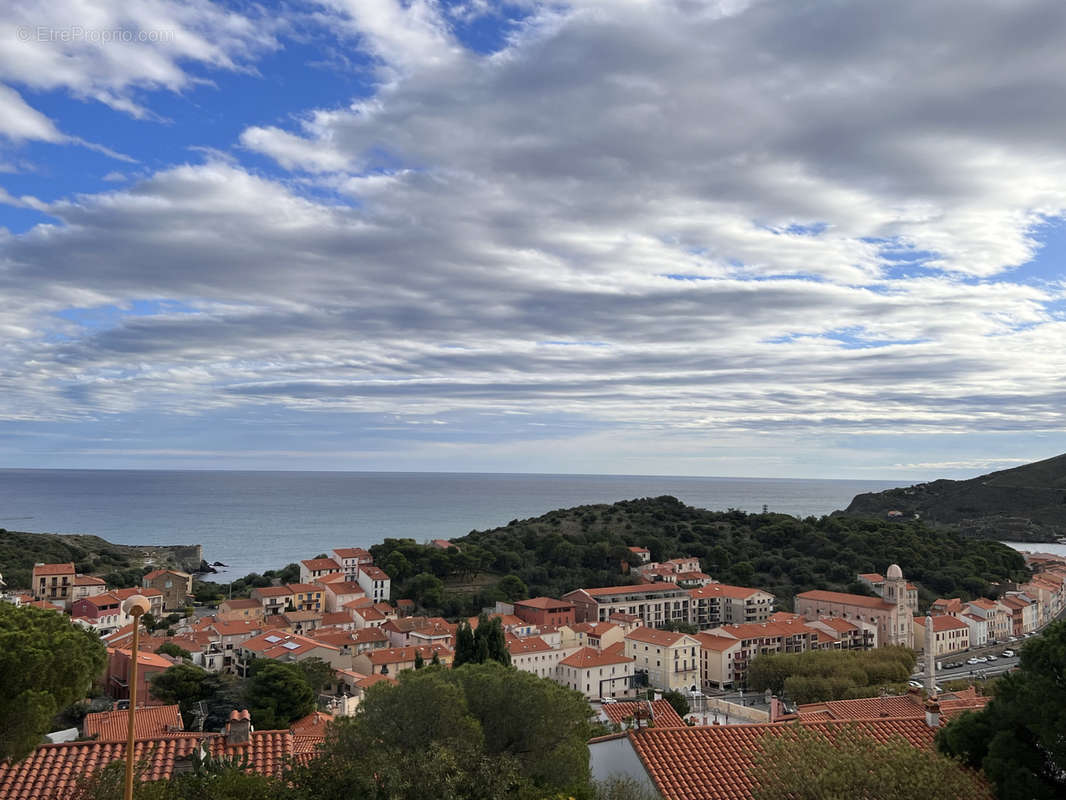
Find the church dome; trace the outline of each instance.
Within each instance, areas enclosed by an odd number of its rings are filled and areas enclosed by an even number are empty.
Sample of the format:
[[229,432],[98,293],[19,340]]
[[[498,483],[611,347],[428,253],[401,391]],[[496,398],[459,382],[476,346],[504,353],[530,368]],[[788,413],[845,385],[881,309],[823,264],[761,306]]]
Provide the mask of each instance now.
[[893,580],[902,579],[902,572],[900,567],[896,564],[891,564],[888,569],[886,575],[886,580]]

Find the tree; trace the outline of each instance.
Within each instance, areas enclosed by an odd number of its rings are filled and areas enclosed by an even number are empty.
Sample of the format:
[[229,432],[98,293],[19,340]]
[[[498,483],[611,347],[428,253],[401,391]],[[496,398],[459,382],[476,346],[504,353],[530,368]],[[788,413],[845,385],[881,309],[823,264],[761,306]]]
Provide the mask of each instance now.
[[414,663],[414,669],[419,670],[425,667],[425,661],[420,651],[416,651]]
[[315,710],[315,693],[299,666],[273,661],[264,661],[251,678],[247,690],[248,707],[255,725],[259,730],[275,730],[288,727],[292,723]]
[[752,793],[753,800],[823,800],[827,798],[875,798],[879,800],[912,800],[916,797],[932,797],[946,800],[991,798],[988,788],[979,775],[964,768],[957,762],[928,749],[915,747],[899,736],[882,743],[869,736],[859,723],[839,728],[832,741],[820,732],[797,724],[785,726],[778,735],[764,733],[749,774],[755,783]]
[[60,612],[29,606],[18,607],[7,603],[0,603],[0,704],[0,758],[19,759],[31,752],[48,729],[50,721],[57,712],[85,696],[94,680],[103,670],[106,660],[106,650],[96,634],[73,624]]
[[951,722],[938,736],[937,744],[942,752],[959,757],[968,765],[981,768],[995,786],[1000,800],[1047,800],[1066,796],[1066,743],[1062,734],[1066,725],[1066,620],[1050,624],[1041,636],[1029,640],[1022,649],[1018,670],[999,679],[996,685],[996,694],[983,710],[964,714]]
[[152,695],[163,702],[178,704],[184,719],[188,721],[194,706],[200,701],[205,700],[209,693],[207,682],[210,673],[203,669],[190,663],[180,663],[169,668],[163,672],[153,676],[150,681]]
[[672,706],[679,716],[683,718],[690,713],[690,707],[688,702],[684,695],[677,690],[664,691],[662,697]]
[[461,620],[458,624],[456,635],[456,643],[453,658],[453,667],[458,667],[464,664],[476,661],[476,653],[474,641],[474,634],[466,620]]
[[296,663],[298,667],[308,682],[315,694],[319,694],[334,681],[334,671],[332,666],[321,658],[307,658]]
[[[296,800],[291,790],[283,780],[246,771],[237,764],[221,763],[209,765],[215,759],[196,759],[194,750],[194,772],[174,775],[166,780],[144,781],[147,763],[143,762],[135,765],[134,800],[282,800],[289,798]],[[73,793],[73,800],[119,800],[123,795],[125,762],[118,759],[87,777],[82,777]]]
[[165,642],[154,651],[158,654],[168,655],[176,658],[191,659],[191,653],[172,642]]
[[498,582],[496,588],[511,603],[529,596],[527,587],[524,581],[518,576],[510,573]]
[[431,668],[401,672],[398,685],[377,684],[368,691],[356,716],[338,720],[328,729],[326,744],[316,760],[292,773],[294,787],[312,797],[352,796],[386,800],[422,800],[427,797],[463,800],[468,798],[532,800],[560,793],[588,796],[588,763],[589,707],[580,694],[531,675],[491,663],[448,670]]

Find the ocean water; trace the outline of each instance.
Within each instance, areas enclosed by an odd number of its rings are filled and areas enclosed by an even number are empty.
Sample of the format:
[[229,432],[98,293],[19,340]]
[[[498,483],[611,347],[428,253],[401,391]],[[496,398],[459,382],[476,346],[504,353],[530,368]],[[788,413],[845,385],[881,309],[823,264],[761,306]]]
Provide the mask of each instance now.
[[224,574],[235,577],[279,567],[339,546],[369,546],[389,537],[408,537],[420,541],[461,536],[474,529],[492,528],[559,508],[671,494],[689,505],[715,510],[734,508],[752,512],[768,510],[800,516],[820,516],[845,507],[855,494],[892,488],[895,482],[801,479],[703,478],[683,477],[438,473],[53,470],[0,470],[0,528],[32,532],[89,533],[121,544],[202,544],[206,560],[226,563]]

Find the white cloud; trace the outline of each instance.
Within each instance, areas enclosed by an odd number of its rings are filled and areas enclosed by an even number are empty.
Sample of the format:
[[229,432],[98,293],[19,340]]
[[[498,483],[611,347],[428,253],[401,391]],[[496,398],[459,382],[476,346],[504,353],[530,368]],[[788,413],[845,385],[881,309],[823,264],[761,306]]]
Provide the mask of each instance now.
[[[335,3],[326,7],[382,65],[376,93],[339,109],[309,109],[294,131],[253,124],[238,145],[267,155],[295,174],[284,179],[254,173],[223,157],[167,169],[114,191],[48,205],[57,223],[0,239],[0,291],[12,298],[0,315],[10,334],[0,369],[20,378],[19,394],[0,399],[0,416],[49,419],[117,412],[204,414],[231,407],[403,416],[397,427],[436,430],[451,442],[486,434],[501,419],[528,419],[530,428],[501,427],[518,449],[536,422],[537,438],[664,439],[680,458],[696,458],[680,441],[763,442],[834,437],[852,442],[961,433],[1061,435],[1066,425],[1066,321],[1054,310],[1066,296],[1060,284],[1020,282],[1011,269],[1033,258],[1033,227],[1066,208],[1066,146],[1055,133],[1066,125],[1066,107],[1048,100],[1066,90],[1066,8],[1057,3],[859,6],[765,2],[712,7],[636,3],[536,9],[500,51],[485,57],[462,49],[437,4]],[[182,301],[188,308],[117,314],[107,324],[86,328],[53,312],[163,299]],[[907,469],[961,469],[991,456],[876,453],[877,462]]]

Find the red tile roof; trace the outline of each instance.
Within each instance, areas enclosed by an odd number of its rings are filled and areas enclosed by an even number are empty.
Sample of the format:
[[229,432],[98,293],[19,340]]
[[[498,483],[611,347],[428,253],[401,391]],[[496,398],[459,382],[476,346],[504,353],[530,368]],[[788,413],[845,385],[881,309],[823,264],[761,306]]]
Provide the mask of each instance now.
[[226,636],[246,634],[257,634],[264,628],[264,623],[257,620],[236,620],[234,621],[217,621],[211,624],[211,629],[220,636]]
[[391,579],[381,568],[371,565],[365,565],[360,568],[362,573],[367,575],[372,580],[386,581]]
[[442,644],[432,644],[394,648],[384,648],[372,650],[366,653],[372,665],[376,666],[386,664],[414,662],[417,654],[421,654],[425,662],[429,663],[435,653],[442,661],[453,656],[452,649]]
[[813,590],[795,595],[796,599],[807,599],[817,601],[887,610],[895,609],[894,605],[887,602],[880,598],[821,590]]
[[106,582],[102,579],[94,576],[86,575],[77,575],[74,581],[74,585],[79,586],[83,586],[102,585],[106,586]]
[[542,596],[523,600],[516,601],[513,605],[539,609],[552,609],[561,608],[570,609],[574,608],[574,604],[568,601]]
[[625,639],[666,647],[674,646],[687,635],[683,633],[644,627],[638,627],[626,635]]
[[681,589],[674,584],[664,583],[656,583],[654,584],[637,584],[618,586],[579,589],[574,591],[581,591],[593,597],[606,596],[620,594],[644,594],[651,593],[688,591]]
[[[671,728],[651,727],[626,734],[650,776],[665,800],[737,800],[751,797],[753,782],[748,773],[763,736],[781,735],[789,730],[788,724],[766,724]],[[915,747],[932,748],[934,731],[918,718],[896,719],[888,718],[856,722],[842,721],[800,722],[805,728],[821,732],[829,737],[867,735],[882,743],[899,735]]]
[[140,595],[150,599],[153,597],[163,597],[162,591],[158,589],[149,587],[130,587],[132,588],[116,589],[111,590],[111,593],[124,600],[136,595]]
[[[851,720],[887,718],[920,718],[924,721],[924,700],[917,690],[904,695],[831,701],[798,705],[797,712],[802,721],[822,719]],[[971,687],[966,690],[941,695],[938,699],[942,715],[947,718],[963,711],[982,708],[991,699],[980,695]]]
[[654,701],[642,701],[607,703],[602,704],[602,711],[612,723],[621,724],[628,718],[634,716],[639,708],[650,709],[654,726],[658,728],[685,727],[685,722],[667,700],[656,700]]
[[308,584],[300,583],[287,584],[291,593],[322,593],[325,588],[321,585],[312,583]]
[[357,547],[351,548],[334,548],[332,552],[342,559],[352,559],[367,558],[372,555],[365,549]]
[[736,586],[718,583],[712,583],[707,585],[689,590],[690,596],[697,599],[717,597],[726,597],[732,599],[746,599],[757,593],[771,594],[760,589]]
[[700,642],[702,649],[718,652],[722,652],[732,647],[741,645],[741,641],[736,639],[705,633],[697,633],[695,636]]
[[864,579],[872,583],[885,583],[885,576],[879,573],[863,573],[858,575],[859,579]]
[[331,572],[339,570],[340,566],[331,558],[316,558],[314,559],[301,560],[301,564],[311,571],[327,571]]
[[333,721],[333,715],[319,711],[315,711],[310,714],[302,718],[291,724],[290,731],[294,734],[298,735],[323,736],[327,725]]
[[293,594],[293,592],[288,586],[282,585],[280,586],[257,587],[252,590],[253,593],[261,597],[281,597]]
[[[945,615],[939,615],[931,617],[934,632],[961,629],[968,629],[969,626],[962,620],[956,617]],[[916,617],[913,624],[925,627],[925,617]]]
[[[180,715],[179,705],[170,705],[138,707],[134,713],[134,730],[136,739],[155,737],[184,730],[182,719]],[[127,741],[129,710],[121,710],[86,714],[83,728],[85,737],[104,742]]]
[[822,617],[817,621],[827,626],[840,633],[846,633],[858,630],[858,626],[842,618],[836,617]]
[[323,587],[329,591],[339,595],[355,594],[360,595],[365,595],[363,588],[357,582],[347,581],[341,581],[334,583],[327,584]]
[[235,598],[224,601],[221,605],[230,610],[253,608],[261,608],[262,604],[257,600],[253,598]]
[[554,649],[539,636],[531,636],[522,638],[512,637],[508,640],[507,645],[509,651],[512,656],[520,655],[530,653],[550,651]]
[[582,633],[595,638],[601,637],[606,633],[618,627],[617,625],[607,622],[602,622],[590,623],[587,622],[583,623],[578,623],[571,627],[575,633]]
[[75,569],[73,562],[68,563],[46,564],[39,564],[34,566],[32,571],[34,576],[45,575],[58,575],[74,573]]
[[151,580],[164,575],[172,575],[187,579],[191,576],[187,573],[170,569],[156,569],[142,576],[142,580]]
[[584,669],[622,663],[634,662],[635,659],[606,651],[602,652],[592,648],[586,647],[577,651],[561,661],[561,665]]
[[[135,743],[134,758],[145,763],[144,779],[150,781],[169,779],[174,774],[176,762],[190,760],[193,752],[203,744],[212,755],[231,757],[248,756],[252,771],[278,777],[291,759],[307,760],[323,738],[303,735],[298,737],[287,731],[253,731],[247,744],[227,745],[224,735],[191,733],[139,740]],[[40,746],[25,759],[17,763],[0,762],[0,797],[4,800],[64,800],[72,795],[80,779],[125,756],[125,742],[82,741]]]

